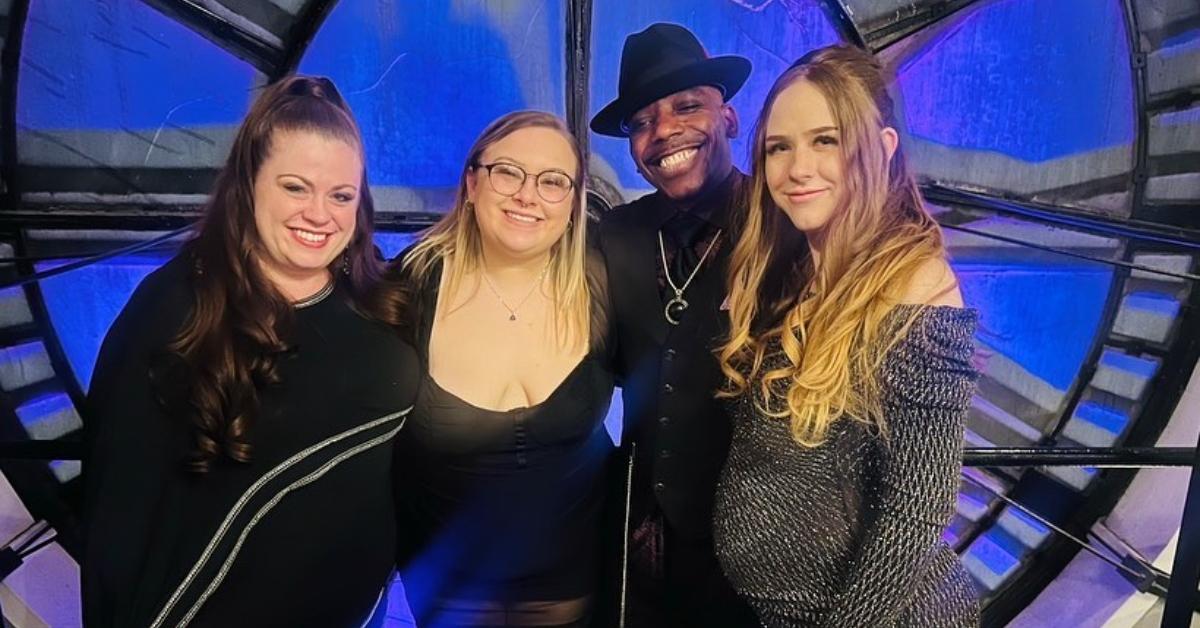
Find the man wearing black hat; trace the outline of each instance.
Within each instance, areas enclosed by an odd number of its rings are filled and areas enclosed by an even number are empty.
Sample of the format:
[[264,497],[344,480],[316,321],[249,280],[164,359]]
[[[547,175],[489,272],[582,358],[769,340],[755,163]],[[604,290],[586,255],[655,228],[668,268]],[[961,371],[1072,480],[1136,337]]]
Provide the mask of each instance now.
[[725,274],[741,210],[745,176],[732,165],[730,142],[738,133],[738,117],[728,102],[751,72],[749,60],[735,56],[709,57],[693,34],[679,25],[659,23],[626,38],[622,54],[617,98],[594,117],[590,128],[599,134],[628,138],[633,162],[657,191],[606,213],[600,221],[599,244],[606,260],[617,335],[617,370],[623,389],[625,432],[631,463],[625,471],[627,551],[621,553],[628,579],[622,579],[626,627],[717,626],[728,628],[758,625],[752,613],[727,584],[713,555],[711,523],[715,485],[727,453],[731,431],[721,403],[712,396],[724,380],[712,351],[724,325]]

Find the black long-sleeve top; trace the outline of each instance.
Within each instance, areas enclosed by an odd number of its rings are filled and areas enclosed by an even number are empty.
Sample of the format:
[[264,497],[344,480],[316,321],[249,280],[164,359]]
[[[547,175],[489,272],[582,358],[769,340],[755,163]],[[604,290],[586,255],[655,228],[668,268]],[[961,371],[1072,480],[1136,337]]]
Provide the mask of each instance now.
[[87,422],[88,457],[85,464],[86,546],[82,570],[86,626],[358,626],[373,613],[392,572],[397,530],[391,473],[395,437],[415,396],[417,368],[414,351],[389,329],[357,315],[340,289],[331,289],[297,306],[287,353],[278,361],[282,382],[262,389],[258,415],[251,428],[252,459],[248,464],[219,459],[206,474],[188,471],[185,463],[194,438],[189,423],[159,400],[187,394],[186,376],[167,359],[165,349],[192,308],[191,263],[181,256],[149,276],[138,288],[103,343],[89,399]]

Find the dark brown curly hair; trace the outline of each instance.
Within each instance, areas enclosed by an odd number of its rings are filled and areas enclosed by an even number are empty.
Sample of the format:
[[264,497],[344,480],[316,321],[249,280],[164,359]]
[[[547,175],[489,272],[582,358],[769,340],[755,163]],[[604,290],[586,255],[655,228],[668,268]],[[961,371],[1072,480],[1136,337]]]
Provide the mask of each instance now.
[[[191,385],[181,412],[193,426],[195,439],[189,463],[196,472],[205,472],[221,457],[245,463],[252,456],[249,430],[259,406],[260,390],[280,380],[276,361],[288,348],[285,340],[295,312],[290,301],[266,278],[257,260],[263,253],[254,218],[254,180],[271,151],[273,138],[282,131],[315,132],[362,149],[361,134],[349,108],[330,80],[292,75],[266,87],[251,108],[237,134],[226,163],[219,174],[196,235],[183,248],[193,265],[194,308],[167,349],[184,362]],[[356,307],[379,279],[382,268],[375,254],[372,236],[373,204],[364,170],[355,232],[344,253],[330,267]]]

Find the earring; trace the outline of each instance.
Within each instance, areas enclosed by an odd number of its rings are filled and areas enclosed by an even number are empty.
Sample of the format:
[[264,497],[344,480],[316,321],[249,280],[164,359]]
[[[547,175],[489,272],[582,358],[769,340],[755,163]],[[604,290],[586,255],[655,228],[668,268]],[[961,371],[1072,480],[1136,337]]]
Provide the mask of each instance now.
[[342,258],[342,271],[344,275],[349,276],[351,275],[351,264],[348,249],[343,251]]
[[472,201],[468,200],[464,202],[463,208],[466,212],[470,213],[474,212],[474,206]]

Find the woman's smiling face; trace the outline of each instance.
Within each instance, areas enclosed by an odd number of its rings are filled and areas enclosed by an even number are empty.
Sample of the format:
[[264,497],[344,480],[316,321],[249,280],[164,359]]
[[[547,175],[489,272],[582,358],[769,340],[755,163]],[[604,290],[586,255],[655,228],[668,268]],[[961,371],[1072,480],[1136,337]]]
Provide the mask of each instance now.
[[765,170],[768,189],[774,202],[788,217],[796,228],[812,236],[819,234],[829,222],[840,204],[842,192],[843,162],[840,131],[824,95],[808,81],[800,80],[782,91],[774,102],[767,122],[764,142]]
[[260,245],[259,262],[267,276],[284,294],[294,298],[306,296],[320,289],[329,279],[329,266],[343,251],[355,234],[363,172],[363,162],[359,148],[329,135],[310,131],[279,131],[272,136],[269,153],[260,168],[254,182],[254,218]]
[[[579,183],[573,180],[579,166],[570,143],[557,129],[530,125],[516,130],[486,148],[467,177],[468,197],[473,206],[484,249],[516,259],[531,259],[547,254],[564,233],[570,220],[575,198],[572,188]],[[504,194],[510,189],[505,186],[522,177],[522,171],[525,176],[513,194]],[[559,201],[549,200],[555,198],[562,191],[566,192]]]

